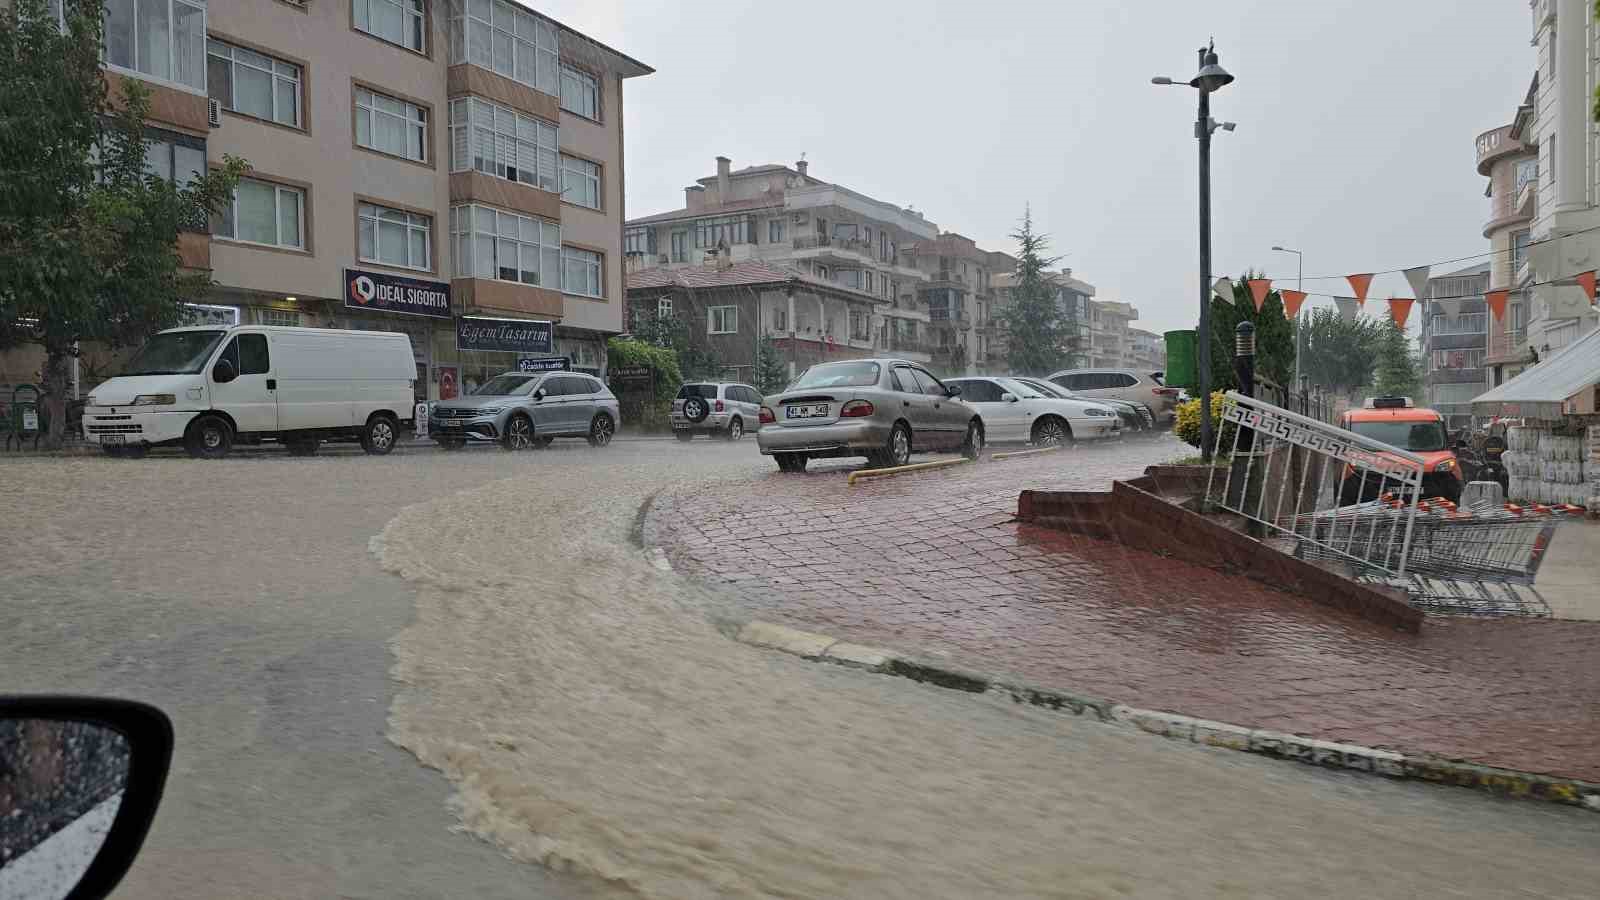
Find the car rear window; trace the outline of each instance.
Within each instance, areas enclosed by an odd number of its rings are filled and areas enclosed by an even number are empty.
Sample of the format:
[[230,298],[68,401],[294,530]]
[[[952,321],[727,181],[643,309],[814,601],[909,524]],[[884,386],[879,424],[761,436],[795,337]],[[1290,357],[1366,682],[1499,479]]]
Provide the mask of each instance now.
[[715,399],[717,395],[717,384],[683,384],[676,398],[683,399],[694,397],[706,399]]
[[841,362],[823,364],[810,367],[795,383],[790,386],[790,390],[796,390],[833,387],[864,387],[877,385],[880,375],[880,365],[872,362]]

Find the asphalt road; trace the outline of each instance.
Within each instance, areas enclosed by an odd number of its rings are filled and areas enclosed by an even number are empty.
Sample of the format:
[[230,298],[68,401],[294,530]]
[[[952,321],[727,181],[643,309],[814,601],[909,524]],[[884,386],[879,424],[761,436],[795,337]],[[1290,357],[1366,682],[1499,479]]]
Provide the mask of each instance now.
[[[685,632],[679,604],[642,604],[637,592],[657,590],[627,539],[640,504],[656,489],[707,478],[752,478],[751,502],[772,470],[747,443],[620,442],[599,453],[579,444],[515,456],[496,451],[293,459],[265,453],[212,464],[180,458],[0,460],[1,521],[0,691],[105,693],[152,701],[174,716],[179,743],[163,811],[119,897],[477,897],[910,895],[918,872],[939,873],[947,896],[1274,896],[1316,888],[1337,895],[1587,896],[1600,872],[1600,817],[1419,786],[1361,779],[1175,744],[891,679],[817,666],[694,634],[668,634],[677,647],[727,656],[648,673],[641,647],[626,643],[634,615]],[[503,591],[534,583],[542,597],[575,597],[591,630],[598,620],[617,629],[612,645],[541,629],[540,605],[509,606]],[[684,834],[713,803],[724,834]],[[656,703],[606,706],[654,683]],[[405,520],[387,551],[369,542],[398,518]],[[652,779],[627,770],[623,749],[662,774]],[[390,741],[389,735],[449,773],[454,784]],[[380,568],[374,548],[397,570],[416,564],[405,581]],[[670,759],[638,758],[654,745],[682,751]],[[777,706],[805,712],[797,722],[770,718]],[[869,740],[874,721],[895,727],[884,741]],[[408,681],[397,695],[392,647]],[[1056,888],[1044,892],[1027,875],[1050,875]],[[531,838],[566,837],[558,853]],[[598,659],[597,648],[625,655],[619,664]],[[540,858],[571,874],[512,860]],[[691,679],[707,682],[687,707]],[[534,801],[560,799],[560,816]],[[860,796],[825,802],[859,784]]]

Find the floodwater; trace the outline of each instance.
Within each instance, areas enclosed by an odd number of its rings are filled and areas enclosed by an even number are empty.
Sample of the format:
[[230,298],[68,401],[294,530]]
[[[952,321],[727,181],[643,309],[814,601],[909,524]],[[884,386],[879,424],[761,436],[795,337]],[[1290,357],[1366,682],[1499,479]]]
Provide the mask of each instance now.
[[391,641],[399,687],[390,711],[389,738],[450,778],[461,825],[517,859],[592,876],[620,896],[663,898],[807,897],[928,898],[1392,896],[1592,896],[1600,870],[1600,818],[1576,811],[1494,801],[1470,793],[1338,774],[1165,741],[1135,732],[897,679],[813,663],[731,642],[710,623],[727,598],[650,566],[630,536],[641,505],[664,481],[747,475],[693,462],[682,452],[668,467],[592,466],[508,480],[406,508],[371,543],[383,566],[417,586],[417,620]]

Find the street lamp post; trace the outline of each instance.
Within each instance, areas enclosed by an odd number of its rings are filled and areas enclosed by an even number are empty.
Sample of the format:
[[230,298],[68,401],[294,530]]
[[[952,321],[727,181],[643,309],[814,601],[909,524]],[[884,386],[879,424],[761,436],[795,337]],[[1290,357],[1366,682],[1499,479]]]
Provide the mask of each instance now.
[[[1186,84],[1198,90],[1198,105],[1195,135],[1199,144],[1199,246],[1200,268],[1200,312],[1197,330],[1199,391],[1201,420],[1201,452],[1203,463],[1211,462],[1213,426],[1210,405],[1210,295],[1212,291],[1211,255],[1210,174],[1210,147],[1212,133],[1220,127],[1228,131],[1235,130],[1234,122],[1217,123],[1210,116],[1210,94],[1233,82],[1234,77],[1220,66],[1218,57],[1212,44],[1198,50],[1199,72]],[[1176,85],[1172,78],[1155,77],[1151,82],[1158,85]]]
[[[1301,323],[1298,309],[1295,316],[1295,376],[1292,385],[1297,391],[1300,387],[1301,371]],[[1303,254],[1300,250],[1274,245],[1271,249],[1275,251],[1295,254],[1297,258],[1297,285],[1296,290],[1303,292]]]

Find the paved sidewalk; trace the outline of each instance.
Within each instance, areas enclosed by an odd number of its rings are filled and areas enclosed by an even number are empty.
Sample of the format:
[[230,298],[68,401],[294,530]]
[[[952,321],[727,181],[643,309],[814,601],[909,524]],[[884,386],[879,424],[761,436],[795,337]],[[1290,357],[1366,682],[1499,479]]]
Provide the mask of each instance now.
[[1600,779],[1600,623],[1529,620],[1428,619],[1420,636],[1395,632],[1275,591],[1252,581],[1107,543],[1011,522],[1018,491],[1024,488],[1096,489],[1184,453],[1181,445],[1168,439],[1089,448],[845,486],[847,467],[833,466],[797,477],[772,474],[754,486],[744,481],[658,498],[645,523],[646,543],[662,547],[679,570],[728,585],[751,616],[1121,702],[1243,725],[1567,777]]

